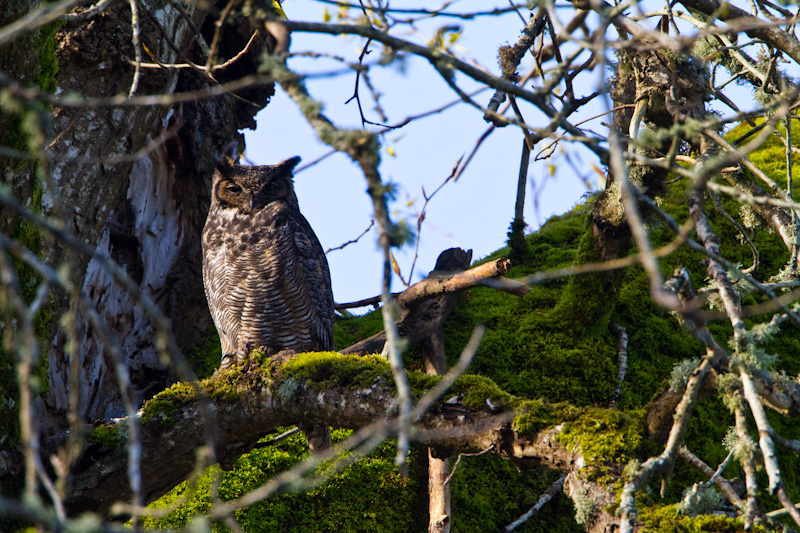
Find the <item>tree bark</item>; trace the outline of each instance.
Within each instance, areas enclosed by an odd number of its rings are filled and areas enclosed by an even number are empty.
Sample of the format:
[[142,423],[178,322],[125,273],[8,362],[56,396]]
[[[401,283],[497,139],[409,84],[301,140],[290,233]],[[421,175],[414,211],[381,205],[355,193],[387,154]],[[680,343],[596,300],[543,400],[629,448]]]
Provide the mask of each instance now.
[[[0,172],[12,178],[13,194],[23,204],[33,196],[41,196],[40,214],[63,220],[65,229],[121,265],[141,289],[171,321],[179,348],[188,354],[211,323],[201,281],[200,235],[208,204],[213,155],[239,136],[238,129],[255,126],[253,115],[266,105],[275,88],[270,84],[234,94],[165,106],[55,107],[42,134],[49,159],[47,165],[0,159]],[[71,396],[79,389],[78,416],[85,421],[121,416],[125,412],[106,338],[90,325],[66,294],[51,304],[51,320],[44,340],[48,390],[37,402],[37,415],[45,434],[63,431]],[[174,381],[173,373],[164,363],[152,320],[137,301],[107,273],[98,261],[51,240],[35,250],[53,269],[65,264],[74,285],[80,288],[115,335],[130,376],[132,400],[138,404]],[[129,93],[134,76],[131,14],[128,2],[111,2],[105,10],[85,20],[67,21],[57,30],[55,52],[59,68],[51,90],[100,98]],[[197,40],[211,41],[217,15],[213,5],[189,4],[183,8],[186,17],[168,0],[145,0],[138,3],[140,39],[153,59],[165,64],[206,61]],[[142,69],[136,95],[162,95],[201,89],[256,72],[259,50],[269,46],[266,37],[257,37],[255,46],[229,67],[214,72],[215,81],[193,69]],[[22,59],[16,50],[42,55],[38,49],[25,47],[25,35],[4,48],[15,53],[0,53],[0,69],[22,80],[35,78],[40,58]],[[221,62],[239,53],[254,33],[254,26],[246,20],[223,24],[218,57]],[[77,338],[73,340],[57,319],[64,312],[75,313]],[[19,1],[4,24],[16,19],[39,3]],[[1,118],[0,130],[5,141],[13,124]],[[19,220],[2,213],[0,231],[9,231],[7,220]],[[49,179],[39,181],[37,171],[48,173]],[[201,28],[202,37],[195,34],[194,28]]]
[[[336,374],[325,375],[322,385],[310,380],[278,374],[266,376],[261,368],[251,363],[235,373],[222,373],[201,383],[199,388],[210,400],[210,412],[214,413],[214,446],[219,462],[231,464],[236,457],[252,448],[264,434],[280,426],[306,421],[318,423],[324,421],[335,427],[358,429],[378,423],[376,432],[391,426],[396,408],[396,392],[388,370],[372,382],[354,387],[349,376],[343,375],[341,383],[336,382]],[[448,403],[446,410],[440,400],[422,419],[417,427],[416,440],[423,445],[435,445],[438,455],[460,452],[476,452],[488,449],[505,457],[529,459],[535,464],[569,474],[564,490],[572,499],[594,502],[595,512],[586,516],[586,531],[602,531],[619,520],[604,510],[617,499],[614,491],[585,479],[579,472],[585,463],[579,447],[567,449],[557,440],[563,426],[559,425],[523,434],[514,430],[509,421],[518,414],[507,408],[471,407]],[[187,477],[197,468],[198,448],[208,444],[208,431],[198,396],[184,386],[158,397],[168,405],[159,411],[151,407],[141,426],[141,475],[145,503],[155,500]],[[128,442],[124,437],[125,420],[116,420],[121,439],[106,449],[99,444],[92,445],[75,466],[70,483],[73,490],[66,506],[72,516],[88,509],[106,516],[116,501],[127,502],[131,497],[128,473]],[[0,482],[19,475],[22,459],[18,452],[0,451]],[[45,457],[56,452],[69,436],[60,433],[44,443],[42,452]]]
[[451,493],[449,484],[444,484],[450,473],[450,461],[446,458],[439,458],[434,456],[430,447],[428,450],[428,483],[429,505],[429,525],[428,529],[429,533],[449,533],[451,526]]

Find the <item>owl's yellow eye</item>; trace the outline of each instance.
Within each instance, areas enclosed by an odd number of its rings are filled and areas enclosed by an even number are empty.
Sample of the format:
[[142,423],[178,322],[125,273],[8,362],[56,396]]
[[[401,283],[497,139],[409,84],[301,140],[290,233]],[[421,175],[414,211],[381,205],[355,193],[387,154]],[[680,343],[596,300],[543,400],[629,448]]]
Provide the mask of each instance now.
[[242,188],[239,185],[235,184],[231,184],[226,187],[227,191],[234,194],[238,194],[238,193],[242,192]]

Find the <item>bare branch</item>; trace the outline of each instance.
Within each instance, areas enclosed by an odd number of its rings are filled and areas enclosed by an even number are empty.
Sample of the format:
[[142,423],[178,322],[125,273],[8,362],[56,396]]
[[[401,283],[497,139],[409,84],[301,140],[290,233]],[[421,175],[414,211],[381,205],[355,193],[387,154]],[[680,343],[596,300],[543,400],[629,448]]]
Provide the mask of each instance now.
[[525,522],[537,512],[559,492],[563,489],[563,484],[568,474],[562,474],[545,492],[539,499],[535,505],[515,521],[504,528],[505,533],[512,531]]
[[716,471],[712,469],[704,462],[688,450],[685,446],[681,446],[679,450],[680,457],[693,467],[700,471],[709,478],[709,483],[715,483],[735,507],[742,507],[743,502],[732,486],[729,481],[724,478],[720,475],[731,455],[722,463]]

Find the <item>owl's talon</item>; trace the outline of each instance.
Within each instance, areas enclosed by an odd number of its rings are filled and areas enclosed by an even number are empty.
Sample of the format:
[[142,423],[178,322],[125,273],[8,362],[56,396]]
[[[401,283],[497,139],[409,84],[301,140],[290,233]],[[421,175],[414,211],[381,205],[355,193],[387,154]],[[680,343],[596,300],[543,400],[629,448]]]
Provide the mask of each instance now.
[[223,354],[220,365],[219,370],[223,370],[231,368],[236,362],[236,354]]

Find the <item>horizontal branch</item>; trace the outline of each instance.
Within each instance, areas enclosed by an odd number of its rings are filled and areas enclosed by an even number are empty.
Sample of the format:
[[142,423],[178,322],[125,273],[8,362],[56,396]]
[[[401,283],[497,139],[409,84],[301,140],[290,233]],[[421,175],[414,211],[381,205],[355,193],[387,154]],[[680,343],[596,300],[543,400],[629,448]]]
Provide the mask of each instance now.
[[480,285],[484,285],[522,297],[530,291],[530,287],[521,283],[500,277],[507,273],[511,267],[511,261],[505,258],[501,258],[446,277],[429,277],[411,286],[396,297],[396,301],[402,307],[409,307],[427,299],[437,296],[465,290]]
[[[454,304],[457,293],[479,285],[483,285],[521,297],[531,290],[527,285],[503,277],[502,274],[507,273],[511,265],[510,260],[502,258],[463,271],[445,274],[434,271],[431,276],[411,286],[401,293],[392,296],[402,310],[396,322],[398,332],[402,338],[412,344],[427,338],[442,327]],[[386,332],[384,330],[340,351],[344,354],[364,354],[381,353],[386,343]],[[370,299],[358,303],[366,304]]]
[[[396,391],[388,365],[380,361],[334,354],[316,354],[295,359],[277,371],[269,370],[270,364],[259,365],[253,358],[234,370],[223,372],[201,383],[200,387],[210,399],[210,410],[215,413],[218,431],[214,445],[221,464],[231,464],[238,456],[254,447],[258,440],[275,428],[300,422],[326,423],[334,427],[359,429],[381,420],[392,420],[397,409]],[[521,435],[511,429],[510,422],[516,414],[515,410],[494,406],[494,412],[485,404],[471,408],[451,401],[445,408],[436,405],[417,425],[416,441],[434,446],[443,452],[484,450],[489,447],[507,456],[532,459],[548,467],[567,472],[581,464],[578,451],[568,451],[555,439],[561,427]],[[198,396],[189,385],[179,384],[158,395],[144,407],[141,417],[142,492],[145,503],[151,502],[191,475],[198,468],[198,452],[207,442]],[[116,442],[92,445],[85,453],[71,479],[72,492],[65,504],[71,516],[88,510],[107,516],[115,503],[129,501],[131,496],[127,475],[127,442],[124,437],[127,422],[123,420],[115,426]],[[353,365],[375,378],[353,387]],[[326,368],[323,384],[302,376],[319,371],[322,365]],[[0,474],[1,479],[17,470],[8,468]]]
[[[499,259],[447,277],[427,278],[411,286],[403,292],[392,293],[392,297],[402,306],[410,306],[429,298],[461,291],[480,285],[488,287],[521,297],[525,296],[531,289],[527,284],[503,277],[510,267],[510,261],[506,259]],[[365,299],[348,303],[334,304],[337,310],[369,306],[378,306],[381,302],[380,295]]]
[[741,499],[729,481],[723,477],[718,475],[712,468],[692,453],[683,445],[679,450],[679,456],[691,466],[698,470],[715,483],[732,504],[737,507],[742,507],[743,503]]

